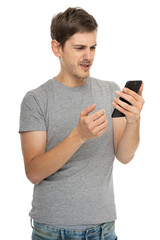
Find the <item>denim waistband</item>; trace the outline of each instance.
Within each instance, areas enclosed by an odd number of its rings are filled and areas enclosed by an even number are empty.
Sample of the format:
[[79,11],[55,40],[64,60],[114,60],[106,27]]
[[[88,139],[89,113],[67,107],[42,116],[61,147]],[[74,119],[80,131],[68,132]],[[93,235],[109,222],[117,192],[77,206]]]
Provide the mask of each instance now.
[[105,223],[101,224],[96,227],[92,227],[85,230],[75,229],[64,229],[52,226],[52,225],[37,223],[39,222],[34,221],[34,225],[33,228],[37,229],[35,230],[46,232],[51,234],[55,234],[57,235],[62,234],[63,231],[64,233],[64,234],[68,235],[72,234],[76,235],[81,236],[92,234],[101,234],[103,231],[103,234],[107,233],[109,230],[115,226],[115,221]]
[[89,224],[87,225],[53,225],[54,228],[62,229],[69,230],[78,230],[83,231],[87,230],[91,228],[95,228],[101,225],[99,224]]

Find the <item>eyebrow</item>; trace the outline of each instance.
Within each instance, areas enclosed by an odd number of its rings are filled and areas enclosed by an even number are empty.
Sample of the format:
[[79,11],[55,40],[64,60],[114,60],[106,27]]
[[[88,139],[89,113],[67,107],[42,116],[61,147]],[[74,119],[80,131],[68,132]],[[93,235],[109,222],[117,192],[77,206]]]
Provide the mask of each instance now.
[[[87,46],[88,45],[79,44],[75,44],[77,45],[73,45],[73,47],[83,47],[83,48]],[[89,47],[96,47],[98,45],[96,44],[93,45]]]

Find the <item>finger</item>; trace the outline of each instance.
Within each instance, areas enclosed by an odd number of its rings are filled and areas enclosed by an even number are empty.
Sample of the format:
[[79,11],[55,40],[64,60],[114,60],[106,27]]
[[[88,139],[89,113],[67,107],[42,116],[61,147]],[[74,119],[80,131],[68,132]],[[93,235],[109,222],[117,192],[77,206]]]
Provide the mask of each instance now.
[[134,105],[132,101],[132,105],[130,105],[127,103],[126,103],[120,99],[119,98],[115,98],[113,99],[116,104],[120,106],[124,109],[128,111],[132,112],[133,109],[137,109],[137,111],[141,111],[143,107],[144,103],[144,99],[141,97],[140,101],[135,101],[135,103]]
[[127,93],[122,92],[120,91],[116,91],[116,94],[122,98],[126,100],[133,105],[136,105],[137,100],[131,95],[130,95]]
[[95,134],[99,134],[100,135],[107,130],[108,126],[107,127],[107,122],[104,122],[104,123],[98,126],[94,129]]
[[[128,113],[130,116],[131,112],[128,110],[130,109],[125,109],[121,106],[120,105],[115,103],[114,101],[112,104],[115,108],[121,112],[126,116],[128,116]],[[129,104],[128,106],[130,106]]]
[[105,110],[103,109],[90,115],[88,118],[90,118],[91,121],[94,121],[99,118],[105,114]]
[[[116,105],[117,107],[117,105],[128,111],[131,111],[131,109],[133,105],[128,105],[130,104],[126,103],[118,98],[115,98],[113,99]],[[119,109],[118,108],[118,110],[119,110]]]
[[128,88],[123,88],[123,92],[120,93],[124,93],[128,95],[133,97],[136,101],[139,101],[141,97],[139,94],[133,91]]
[[88,116],[88,114],[94,110],[96,106],[95,102],[93,105],[89,106],[85,109],[82,111],[81,112],[81,116]]
[[92,124],[93,128],[99,126],[105,122],[107,122],[105,113],[104,115],[103,115],[99,118],[92,122]]
[[125,103],[122,101],[121,101],[123,106],[121,106],[118,102],[118,104],[113,102],[112,105],[118,110],[123,113],[127,116],[129,117],[131,116],[138,115],[140,112],[141,111],[137,108],[131,105],[129,105]]
[[102,131],[106,131],[108,127],[107,122],[104,122],[104,123],[98,126],[98,130],[100,134]]
[[142,83],[140,88],[138,92],[139,95],[142,96],[143,89],[144,85],[144,83]]

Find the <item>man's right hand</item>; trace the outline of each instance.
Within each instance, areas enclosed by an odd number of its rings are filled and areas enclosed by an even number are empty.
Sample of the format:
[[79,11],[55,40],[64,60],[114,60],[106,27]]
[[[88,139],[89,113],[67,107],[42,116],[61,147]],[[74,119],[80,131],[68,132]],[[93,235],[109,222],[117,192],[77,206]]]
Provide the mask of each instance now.
[[84,143],[87,139],[96,138],[102,135],[107,129],[107,123],[106,116],[103,110],[96,112],[89,116],[87,115],[94,110],[96,106],[96,104],[88,107],[80,113],[79,123],[72,131],[69,135],[64,138],[61,142],[50,150],[46,152],[46,143],[47,135],[46,131],[41,131],[21,132],[21,138],[22,148],[24,159],[26,174],[28,178],[33,184],[37,184],[44,179],[58,171],[73,155]]
[[94,110],[96,106],[96,104],[91,105],[93,106],[89,106],[80,113],[80,116],[79,121],[77,127],[77,129],[81,138],[86,141],[86,140],[91,139],[97,138],[101,136],[107,129],[107,121],[105,112],[103,109],[92,114],[88,116],[88,114]]

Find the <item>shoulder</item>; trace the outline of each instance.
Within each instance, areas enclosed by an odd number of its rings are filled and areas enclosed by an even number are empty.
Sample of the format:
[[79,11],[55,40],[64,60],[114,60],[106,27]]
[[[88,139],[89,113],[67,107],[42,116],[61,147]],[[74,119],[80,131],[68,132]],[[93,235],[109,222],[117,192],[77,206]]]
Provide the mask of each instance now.
[[38,87],[34,89],[28,91],[23,98],[21,105],[23,106],[27,106],[31,108],[39,107],[40,108],[43,110],[46,108],[48,101],[49,96],[51,91],[52,91],[53,85],[52,83],[52,79],[50,79]]
[[28,91],[25,96],[27,97],[31,97],[31,96],[36,99],[38,100],[42,100],[41,101],[47,98],[47,97],[53,89],[52,79],[51,79],[47,81],[41,85],[34,89]]
[[53,79],[51,79],[47,81],[38,87],[27,92],[27,94],[32,95],[38,98],[41,98],[42,100],[42,98],[47,96],[50,92],[50,90],[51,92],[53,87],[52,80]]

